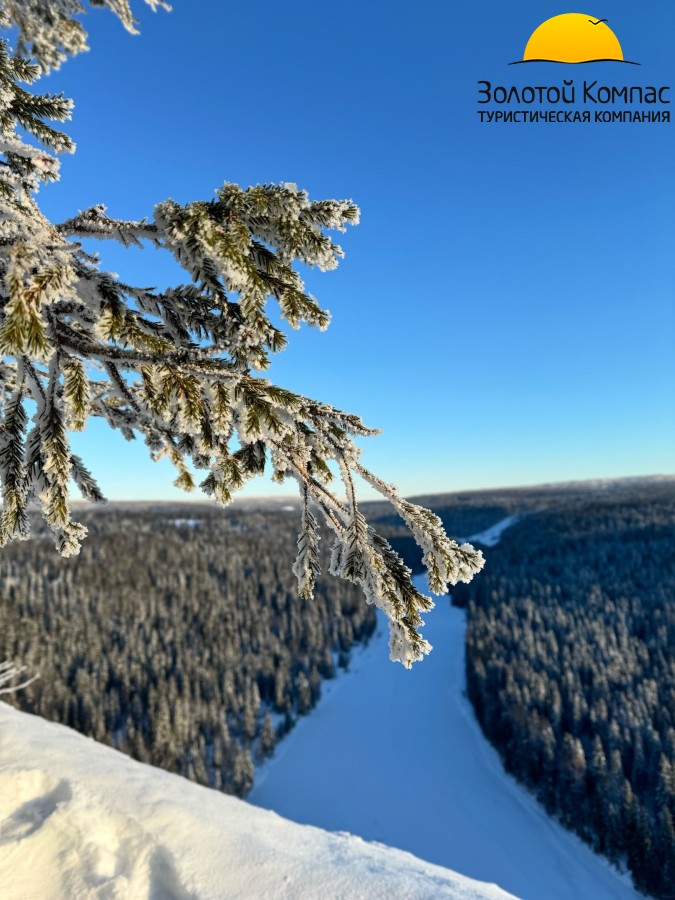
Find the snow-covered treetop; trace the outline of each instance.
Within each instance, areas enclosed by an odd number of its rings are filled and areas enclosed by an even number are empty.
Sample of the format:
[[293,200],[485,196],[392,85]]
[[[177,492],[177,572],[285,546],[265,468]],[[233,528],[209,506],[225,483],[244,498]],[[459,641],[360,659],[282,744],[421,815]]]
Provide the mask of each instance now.
[[[442,593],[459,580],[467,581],[484,565],[481,553],[448,539],[436,515],[402,499],[394,488],[363,467],[353,437],[376,434],[356,416],[275,385],[254,373],[268,368],[270,355],[285,346],[285,334],[269,319],[268,304],[277,303],[283,319],[294,329],[303,323],[325,329],[330,317],[307,291],[294,265],[299,262],[322,270],[335,268],[343,250],[328,235],[358,221],[358,209],[350,200],[312,200],[292,183],[242,188],[226,182],[211,200],[182,204],[166,199],[142,222],[111,219],[102,204],[53,224],[41,213],[35,197],[41,183],[58,178],[58,154],[74,149],[69,138],[47,122],[68,119],[72,104],[61,95],[33,94],[27,88],[39,75],[39,68],[25,61],[3,41],[0,46],[0,473],[3,501],[0,543],[28,537],[27,503],[38,500],[62,555],[77,553],[86,529],[71,518],[67,486],[72,478],[86,499],[104,503],[103,494],[83,461],[70,450],[68,432],[82,430],[91,416],[100,417],[130,440],[142,436],[154,460],[167,456],[179,471],[175,485],[192,491],[197,470],[203,470],[200,488],[224,505],[245,482],[271,466],[274,481],[297,480],[305,504],[295,570],[302,597],[311,598],[318,566],[317,510],[335,535],[330,571],[357,584],[390,617],[392,657],[408,666],[431,648],[420,636],[421,613],[434,605],[411,583],[410,572],[386,541],[368,525],[358,507],[352,475],[359,474],[392,503],[423,549],[431,592]],[[185,271],[185,282],[162,292],[125,283],[100,268],[98,258],[82,249],[83,237],[165,249]],[[44,66],[59,64],[46,46],[68,48],[66,20],[82,10],[77,0],[32,0],[28,3],[5,3],[4,22],[17,24]],[[125,0],[106,0],[106,4],[131,28],[133,23]],[[332,462],[340,473],[341,489],[333,489]],[[49,29],[59,26],[57,45],[49,44]],[[29,426],[27,404],[35,409]]]

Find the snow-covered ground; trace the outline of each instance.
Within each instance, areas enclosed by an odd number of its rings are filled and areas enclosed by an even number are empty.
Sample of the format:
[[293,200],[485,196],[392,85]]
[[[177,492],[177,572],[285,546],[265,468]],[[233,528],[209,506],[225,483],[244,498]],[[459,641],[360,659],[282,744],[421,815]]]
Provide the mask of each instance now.
[[4,900],[270,900],[339,900],[441,900],[508,900],[508,895],[493,885],[483,885],[400,851],[369,843],[350,835],[335,835],[287,821],[274,814],[140,763],[65,728],[17,711],[0,702],[0,897]]
[[324,696],[315,710],[278,746],[276,756],[260,770],[250,800],[296,821],[339,831],[346,831],[410,851],[420,857],[484,881],[492,882],[526,900],[638,900],[630,881],[547,816],[530,795],[505,774],[497,754],[483,738],[463,689],[465,613],[450,606],[448,599],[438,598],[436,608],[426,615],[424,633],[435,649],[409,672],[388,660],[386,627],[382,619],[368,648],[354,654],[350,671],[324,686]]

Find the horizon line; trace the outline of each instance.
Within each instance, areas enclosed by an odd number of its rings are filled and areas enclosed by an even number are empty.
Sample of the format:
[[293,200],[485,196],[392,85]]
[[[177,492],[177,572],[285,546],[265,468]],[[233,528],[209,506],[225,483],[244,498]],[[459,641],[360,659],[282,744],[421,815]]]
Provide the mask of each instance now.
[[[424,497],[439,494],[462,494],[558,487],[596,483],[600,482],[609,483],[633,481],[675,480],[675,473],[652,473],[652,474],[617,476],[601,476],[552,481],[472,488],[468,487],[409,492],[403,497]],[[93,503],[81,498],[72,498],[71,503],[92,508],[118,503],[157,504],[161,503],[172,504],[212,505],[225,510],[207,496],[195,498],[124,498],[110,499],[104,504]],[[238,502],[268,501],[282,503],[290,501],[300,502],[301,498],[295,493],[287,494],[265,494],[257,496],[235,496],[228,506]],[[388,502],[386,497],[364,498],[359,503]]]

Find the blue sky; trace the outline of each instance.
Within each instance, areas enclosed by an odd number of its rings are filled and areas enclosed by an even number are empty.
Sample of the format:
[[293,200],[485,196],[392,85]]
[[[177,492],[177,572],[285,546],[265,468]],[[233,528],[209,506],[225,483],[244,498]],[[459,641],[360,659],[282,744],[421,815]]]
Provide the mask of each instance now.
[[[340,238],[346,255],[338,271],[308,274],[309,287],[334,316],[329,330],[292,332],[288,348],[276,359],[269,375],[280,383],[358,414],[384,434],[363,441],[365,464],[409,494],[671,471],[675,444],[675,252],[675,124],[480,124],[477,113],[478,80],[507,85],[581,83],[675,85],[675,8],[662,4],[591,0],[581,11],[609,21],[634,67],[615,63],[569,66],[542,64],[508,67],[521,56],[532,30],[552,15],[580,10],[552,2],[487,3],[356,3],[175,1],[173,13],[152,14],[135,0],[143,34],[131,38],[110,14],[95,10],[85,17],[93,51],[69,62],[41,85],[73,97],[77,105],[68,130],[79,145],[75,156],[64,161],[62,181],[42,191],[41,207],[57,221],[101,201],[115,217],[143,217],[169,195],[182,202],[210,198],[220,183],[295,182],[314,198],[352,197],[362,209],[362,223]],[[130,444],[95,421],[73,441],[110,498],[190,498],[172,487],[173,467],[149,462],[142,441]],[[168,254],[99,246],[106,266],[139,284],[165,286],[176,276]],[[274,494],[272,482],[258,479],[246,493]]]

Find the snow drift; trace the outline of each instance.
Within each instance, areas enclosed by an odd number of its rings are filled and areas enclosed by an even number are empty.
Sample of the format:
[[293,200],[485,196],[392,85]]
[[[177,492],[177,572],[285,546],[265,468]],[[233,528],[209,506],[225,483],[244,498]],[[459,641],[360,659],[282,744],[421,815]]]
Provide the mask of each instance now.
[[332,834],[313,827],[294,824],[272,813],[135,761],[66,728],[20,712],[0,702],[0,896],[5,900],[196,900],[302,898],[381,898],[483,900],[506,900],[511,896],[494,886],[482,884],[408,854],[343,833]]

